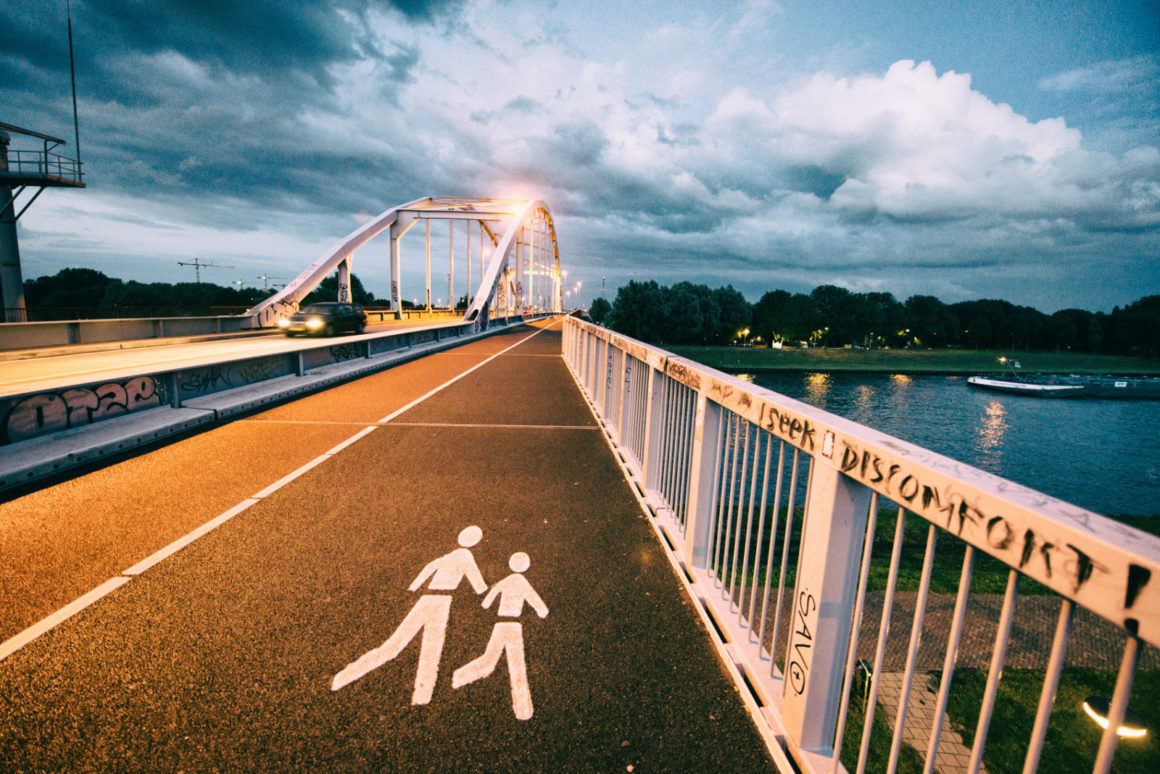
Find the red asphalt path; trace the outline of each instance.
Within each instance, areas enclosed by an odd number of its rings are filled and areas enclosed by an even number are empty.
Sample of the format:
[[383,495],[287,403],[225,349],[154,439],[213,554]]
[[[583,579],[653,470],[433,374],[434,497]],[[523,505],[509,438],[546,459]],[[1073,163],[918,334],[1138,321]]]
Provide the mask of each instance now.
[[[558,326],[541,331],[528,327],[422,359],[262,413],[0,505],[0,640],[7,640],[113,578],[109,593],[0,659],[0,770],[230,770],[635,771],[772,770],[764,744],[563,362]],[[420,636],[385,664],[337,691],[330,686],[336,673],[388,638],[427,592],[451,596],[447,632],[429,704],[412,705]],[[456,538],[468,525],[479,527],[483,538],[469,549],[486,587],[510,588],[509,557],[523,551],[531,564],[521,576],[547,607],[544,618],[525,605],[519,618],[504,616],[500,597],[488,609],[466,581],[450,592],[436,585],[407,590],[430,562],[457,550]],[[485,652],[497,623],[520,624],[533,716],[516,718],[509,671],[503,657],[492,674],[455,689],[451,675]]]

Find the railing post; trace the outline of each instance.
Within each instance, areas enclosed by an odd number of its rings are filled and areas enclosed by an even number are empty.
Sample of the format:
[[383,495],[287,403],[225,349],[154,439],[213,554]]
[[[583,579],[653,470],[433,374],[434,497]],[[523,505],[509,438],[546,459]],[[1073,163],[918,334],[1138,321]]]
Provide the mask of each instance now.
[[648,372],[646,415],[643,446],[642,473],[646,492],[656,491],[659,482],[660,460],[661,419],[663,415],[663,375],[649,365]]
[[708,553],[712,524],[714,478],[716,471],[717,443],[722,415],[721,405],[707,399],[706,393],[698,392],[689,472],[687,517],[685,528],[685,560],[693,567],[703,568],[707,566]]
[[871,494],[869,489],[826,465],[815,463],[810,480],[798,565],[800,569],[791,601],[790,643],[786,653],[786,679],[783,718],[791,746],[825,755],[831,754],[842,688],[842,677],[853,612],[858,574]]

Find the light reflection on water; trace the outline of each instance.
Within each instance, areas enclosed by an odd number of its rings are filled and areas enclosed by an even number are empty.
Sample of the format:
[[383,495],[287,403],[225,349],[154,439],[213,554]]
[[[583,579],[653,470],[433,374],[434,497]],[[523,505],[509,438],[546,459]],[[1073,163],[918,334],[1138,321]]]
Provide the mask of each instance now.
[[1109,514],[1160,515],[1160,401],[1054,400],[991,393],[968,387],[964,377],[887,375],[786,373],[755,375],[754,383],[866,425],[1091,510]]
[[1007,411],[1002,402],[993,398],[984,408],[983,416],[979,419],[975,449],[979,457],[978,467],[1002,476],[1003,448],[1004,437],[1009,426],[1006,421]]
[[806,376],[806,380],[807,400],[812,404],[824,408],[826,407],[826,398],[828,394],[832,380],[830,375],[825,373],[811,373]]

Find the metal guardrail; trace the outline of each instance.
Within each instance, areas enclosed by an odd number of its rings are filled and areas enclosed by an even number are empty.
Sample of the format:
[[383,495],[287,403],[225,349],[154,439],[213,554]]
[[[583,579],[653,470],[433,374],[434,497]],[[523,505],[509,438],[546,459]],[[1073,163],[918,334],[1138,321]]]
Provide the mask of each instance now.
[[8,170],[0,170],[0,179],[7,177],[33,180],[42,179],[76,184],[80,184],[82,180],[81,165],[79,161],[48,151],[8,150]]
[[[569,317],[564,325],[564,358],[607,433],[704,610],[711,618],[767,729],[804,772],[897,770],[907,743],[929,771],[980,771],[1004,665],[1029,665],[1043,675],[1034,725],[1026,729],[1024,772],[1037,770],[1070,643],[1077,656],[1105,659],[1117,678],[1092,770],[1109,771],[1140,658],[1155,668],[1160,632],[1160,540],[1119,523],[653,347]],[[971,749],[964,750],[946,719],[956,671],[969,665],[986,675]],[[920,571],[907,573],[917,592],[898,590],[907,523],[925,537]],[[959,583],[953,592],[931,590],[936,561],[946,575],[948,560]],[[1027,616],[1046,620],[1041,640],[1027,639]],[[892,535],[880,513],[887,500],[899,506]],[[910,615],[909,637],[890,636],[892,621]],[[1018,597],[1020,581],[1043,584],[1035,596]],[[986,580],[978,567],[991,574],[991,594],[971,587]],[[887,672],[893,684],[893,718],[887,710]],[[870,741],[889,735],[888,754]],[[1112,644],[1092,647],[1093,631]]]

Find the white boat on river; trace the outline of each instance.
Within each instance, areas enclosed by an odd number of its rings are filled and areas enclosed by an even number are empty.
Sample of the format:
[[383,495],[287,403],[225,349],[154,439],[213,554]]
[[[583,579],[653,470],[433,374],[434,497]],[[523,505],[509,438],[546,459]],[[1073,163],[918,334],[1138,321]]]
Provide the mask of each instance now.
[[1060,398],[1071,397],[1082,397],[1087,389],[1083,383],[1040,383],[1022,380],[1004,379],[986,376],[971,376],[967,381],[969,385],[983,389],[1027,396]]
[[968,378],[968,384],[974,387],[1013,394],[1041,397],[1083,397],[1087,398],[1160,400],[1160,379],[1143,377],[1120,377],[1040,376],[1004,378],[989,376],[973,376]]

